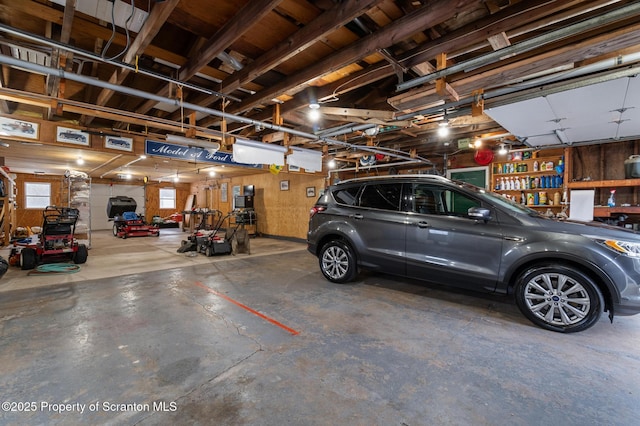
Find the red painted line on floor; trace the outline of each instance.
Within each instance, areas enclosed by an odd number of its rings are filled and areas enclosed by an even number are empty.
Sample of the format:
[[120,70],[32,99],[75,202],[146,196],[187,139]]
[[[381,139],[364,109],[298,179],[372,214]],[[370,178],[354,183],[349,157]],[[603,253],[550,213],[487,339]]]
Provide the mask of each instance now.
[[219,292],[208,287],[200,282],[195,282],[195,284],[209,292],[218,296],[236,305],[273,324],[285,330],[293,335],[298,335],[299,332],[257,311]]

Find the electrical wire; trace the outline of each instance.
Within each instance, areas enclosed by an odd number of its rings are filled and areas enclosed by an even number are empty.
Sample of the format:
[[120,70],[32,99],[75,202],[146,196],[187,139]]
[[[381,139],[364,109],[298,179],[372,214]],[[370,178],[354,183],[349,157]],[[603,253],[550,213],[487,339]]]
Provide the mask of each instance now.
[[27,275],[47,274],[69,274],[76,273],[80,271],[80,266],[75,264],[62,263],[64,264],[48,264],[38,265],[34,270],[30,271]]
[[135,1],[131,0],[131,12],[129,16],[125,22],[124,28],[126,36],[126,43],[124,48],[121,52],[114,56],[110,58],[105,58],[107,52],[109,48],[115,37],[116,29],[115,16],[114,12],[115,8],[115,1],[111,2],[112,6],[111,11],[111,16],[112,34],[110,38],[102,52],[102,59],[110,60],[114,60],[120,57],[125,54],[128,49],[130,45],[130,36],[128,27],[129,23],[133,16],[135,11]]

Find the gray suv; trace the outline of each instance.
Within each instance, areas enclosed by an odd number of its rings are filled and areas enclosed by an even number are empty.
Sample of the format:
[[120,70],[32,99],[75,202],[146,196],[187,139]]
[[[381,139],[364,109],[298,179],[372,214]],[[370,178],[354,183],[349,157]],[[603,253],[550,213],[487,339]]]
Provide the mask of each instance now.
[[307,240],[309,251],[319,258],[320,270],[329,281],[343,283],[354,279],[360,268],[485,292],[514,293],[517,306],[528,319],[542,328],[565,333],[585,330],[597,322],[603,311],[608,311],[611,321],[614,315],[631,315],[640,313],[640,235],[632,231],[595,222],[587,223],[549,219],[531,209],[469,184],[431,175],[396,175],[348,180],[329,187],[311,210]]

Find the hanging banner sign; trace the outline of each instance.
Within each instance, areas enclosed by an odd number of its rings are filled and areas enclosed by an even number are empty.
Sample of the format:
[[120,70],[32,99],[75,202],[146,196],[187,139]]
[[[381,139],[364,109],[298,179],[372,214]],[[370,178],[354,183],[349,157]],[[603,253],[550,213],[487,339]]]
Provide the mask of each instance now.
[[205,148],[197,147],[191,147],[159,141],[155,141],[147,139],[145,142],[145,154],[153,156],[166,157],[188,161],[196,161],[206,163],[224,164],[232,166],[256,168],[262,168],[262,164],[248,164],[235,162],[231,153],[218,151],[213,152]]

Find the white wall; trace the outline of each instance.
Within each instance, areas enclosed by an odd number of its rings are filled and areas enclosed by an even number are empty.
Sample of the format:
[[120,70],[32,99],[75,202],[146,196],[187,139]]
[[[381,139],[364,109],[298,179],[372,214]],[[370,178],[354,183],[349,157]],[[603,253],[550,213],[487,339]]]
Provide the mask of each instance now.
[[143,215],[145,210],[145,192],[143,186],[123,185],[92,184],[91,189],[91,226],[92,230],[109,230],[113,228],[113,222],[108,222],[107,209],[108,200],[110,197],[123,196],[132,197],[137,203],[136,213]]

